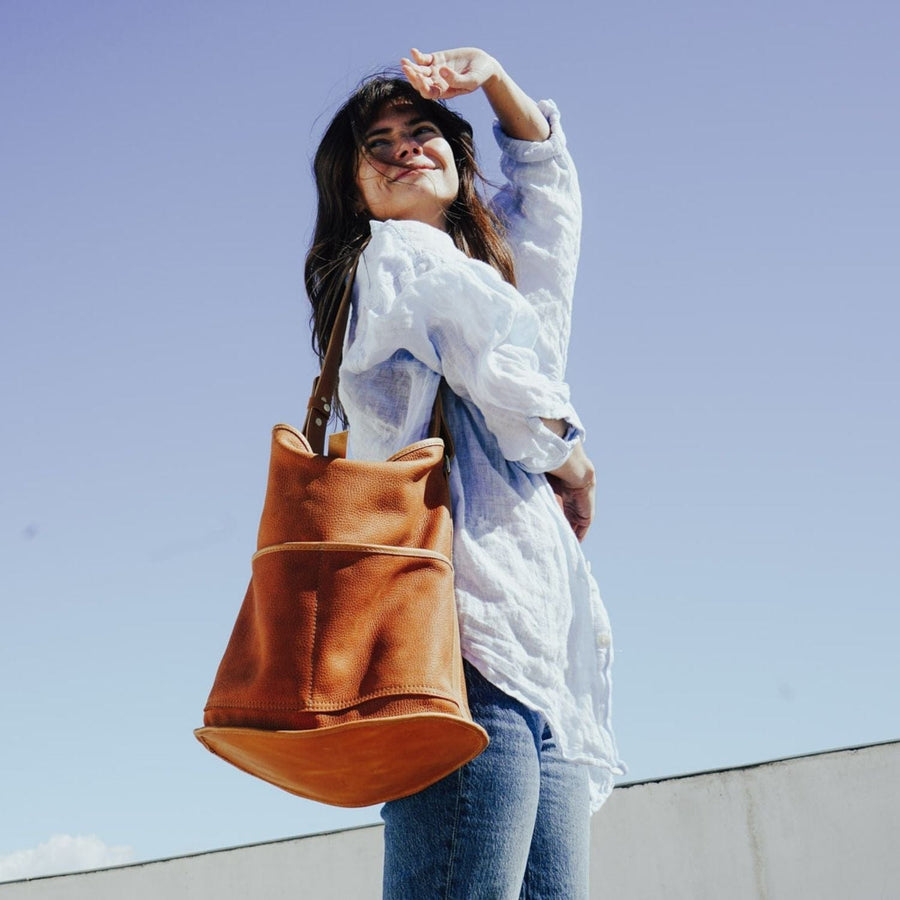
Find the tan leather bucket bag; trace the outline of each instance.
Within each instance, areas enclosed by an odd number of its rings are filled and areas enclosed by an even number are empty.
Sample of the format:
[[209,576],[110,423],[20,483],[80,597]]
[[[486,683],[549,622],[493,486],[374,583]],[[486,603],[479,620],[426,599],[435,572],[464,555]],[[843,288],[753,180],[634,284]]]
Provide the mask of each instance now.
[[[364,806],[408,795],[433,783],[478,755],[489,743],[485,731],[472,721],[466,700],[451,564],[452,530],[444,440],[435,437],[415,443],[382,462],[347,460],[333,436],[330,456],[322,453],[350,303],[352,273],[348,280],[303,434],[287,424],[274,427],[268,483],[251,580],[204,711],[204,726],[194,734],[211,751],[241,769],[293,793],[337,806]],[[436,399],[435,422],[443,421]]]

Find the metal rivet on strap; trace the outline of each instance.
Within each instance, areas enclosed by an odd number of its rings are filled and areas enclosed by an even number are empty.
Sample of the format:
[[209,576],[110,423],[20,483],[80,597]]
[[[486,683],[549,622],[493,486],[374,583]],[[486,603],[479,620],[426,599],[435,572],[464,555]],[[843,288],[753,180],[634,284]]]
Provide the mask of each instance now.
[[326,403],[323,404],[323,410],[326,412],[330,412],[330,404],[326,402]]
[[320,418],[316,418],[315,422],[316,426],[321,426],[322,424],[322,419]]

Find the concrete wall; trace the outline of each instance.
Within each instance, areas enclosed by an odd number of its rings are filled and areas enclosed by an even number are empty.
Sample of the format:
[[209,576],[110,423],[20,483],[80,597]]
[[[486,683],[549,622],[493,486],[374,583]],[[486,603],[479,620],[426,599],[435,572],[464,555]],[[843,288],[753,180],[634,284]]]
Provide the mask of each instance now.
[[[592,899],[629,900],[860,900],[898,900],[900,896],[900,741],[617,788],[605,808],[592,821]],[[380,825],[357,829],[92,872],[0,884],[0,900],[249,900],[313,899],[318,900],[377,900],[380,896],[382,833]]]
[[900,746],[897,742],[619,788],[593,821],[592,897],[637,900],[894,900],[900,900]]

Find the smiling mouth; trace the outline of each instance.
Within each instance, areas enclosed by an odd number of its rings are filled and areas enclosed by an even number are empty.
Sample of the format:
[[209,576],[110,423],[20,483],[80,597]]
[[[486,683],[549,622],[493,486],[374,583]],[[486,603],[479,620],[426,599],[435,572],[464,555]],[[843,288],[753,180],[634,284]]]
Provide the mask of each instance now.
[[425,166],[417,166],[413,167],[404,167],[392,180],[396,181],[404,178],[408,176],[424,172],[435,171],[435,167]]

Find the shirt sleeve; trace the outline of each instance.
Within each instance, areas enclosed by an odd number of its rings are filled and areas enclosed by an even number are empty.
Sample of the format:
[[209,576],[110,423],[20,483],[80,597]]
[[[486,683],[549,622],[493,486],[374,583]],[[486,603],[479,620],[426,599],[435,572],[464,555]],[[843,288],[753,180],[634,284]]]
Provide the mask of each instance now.
[[[584,437],[583,427],[570,401],[568,385],[541,372],[536,343],[541,324],[537,315],[516,289],[504,282],[492,267],[458,253],[450,258],[419,252],[404,273],[388,259],[364,270],[362,290],[370,280],[383,286],[386,279],[391,279],[390,301],[376,306],[364,305],[355,316],[352,345],[343,362],[351,371],[361,372],[404,350],[445,379],[455,394],[478,407],[506,459],[533,473],[551,471],[564,463],[576,442]],[[544,426],[542,419],[562,419],[570,424],[566,435],[561,438]]]
[[494,197],[493,206],[507,226],[507,239],[515,256],[518,290],[537,314],[542,325],[535,347],[542,371],[555,378],[564,378],[571,327],[572,304],[580,246],[582,213],[581,198],[576,170],[568,150],[557,107],[552,101],[540,101],[538,105],[550,124],[550,137],[541,143],[510,139],[495,122],[494,133],[501,151],[501,169],[508,183]]

